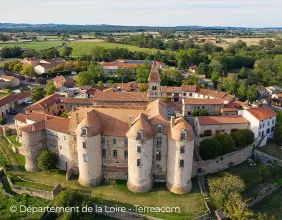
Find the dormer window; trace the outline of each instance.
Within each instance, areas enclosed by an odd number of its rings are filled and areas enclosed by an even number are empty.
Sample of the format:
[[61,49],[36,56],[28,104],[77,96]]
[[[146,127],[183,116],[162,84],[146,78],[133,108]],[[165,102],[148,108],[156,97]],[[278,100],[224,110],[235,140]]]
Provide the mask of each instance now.
[[163,126],[160,124],[158,124],[157,127],[157,133],[162,133],[163,131]]
[[187,133],[186,130],[183,129],[179,132],[181,132],[180,135],[180,141],[187,139],[186,138]]
[[81,134],[82,136],[87,134],[87,127],[83,127],[81,131]]
[[143,133],[140,129],[140,131],[137,131],[136,138],[136,140],[141,140],[143,135]]

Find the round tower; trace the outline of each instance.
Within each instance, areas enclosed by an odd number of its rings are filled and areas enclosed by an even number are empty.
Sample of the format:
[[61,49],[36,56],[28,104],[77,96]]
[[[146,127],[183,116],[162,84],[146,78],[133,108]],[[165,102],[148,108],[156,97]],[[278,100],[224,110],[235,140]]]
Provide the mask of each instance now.
[[192,188],[191,178],[192,172],[193,161],[194,147],[194,135],[192,127],[182,118],[178,119],[175,124],[175,120],[172,116],[171,125],[171,130],[169,134],[168,143],[167,171],[167,184],[166,182],[167,187],[170,191],[178,194],[182,194],[190,192]]
[[128,138],[128,180],[127,185],[129,190],[135,192],[146,192],[152,189],[153,185],[153,138],[152,131],[151,127],[146,120],[144,115],[142,114],[133,122],[132,126],[126,134]]
[[76,131],[77,143],[78,164],[79,170],[79,177],[78,181],[81,185],[86,186],[95,186],[99,185],[102,179],[102,158],[101,135],[101,127],[99,121],[96,116],[94,111],[90,111],[92,112],[87,113],[86,117],[81,121],[77,127]]
[[[25,169],[28,171],[35,171],[39,170],[37,164],[37,159],[41,152],[45,149],[46,145],[46,137],[45,130],[37,130],[33,128],[36,127],[32,125],[28,125],[21,128],[21,133],[22,137],[21,138],[22,146],[24,150],[25,160]],[[40,123],[35,123],[38,124]]]

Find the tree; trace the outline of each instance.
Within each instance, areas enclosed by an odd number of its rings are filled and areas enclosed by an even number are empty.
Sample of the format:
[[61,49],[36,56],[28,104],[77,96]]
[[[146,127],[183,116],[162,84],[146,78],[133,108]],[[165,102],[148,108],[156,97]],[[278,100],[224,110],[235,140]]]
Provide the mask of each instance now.
[[197,74],[206,74],[207,70],[207,67],[205,63],[200,63],[196,71]]
[[36,50],[32,49],[30,50],[24,51],[22,55],[24,58],[36,57],[37,59],[39,56],[39,54]]
[[21,74],[22,73],[24,75],[30,76],[34,76],[34,69],[30,64],[26,63],[22,66]]
[[245,186],[244,181],[238,176],[228,173],[224,173],[222,177],[213,177],[208,179],[208,184],[210,192],[211,199],[214,206],[214,207],[218,209],[223,208],[225,209],[226,207],[229,195],[233,193],[240,193],[244,191],[246,187]]
[[242,134],[243,134],[244,137],[247,145],[249,145],[253,143],[254,141],[254,135],[253,131],[252,131],[248,129],[241,129],[237,131],[240,132]]
[[97,84],[99,87],[103,87],[104,83],[103,85],[103,81],[99,81]]
[[76,78],[77,84],[79,86],[86,85],[93,86],[101,80],[103,76],[102,75],[103,70],[101,66],[102,65],[96,64],[90,64],[88,67],[87,71],[83,71],[78,74]]
[[222,146],[220,142],[213,138],[207,138],[209,139],[205,139],[200,142],[200,152],[201,158],[205,160],[212,159],[213,159],[221,155],[222,150]]
[[259,212],[257,216],[257,219],[260,220],[276,220],[278,219],[274,216],[269,217],[271,216],[269,216],[265,213],[261,213]]
[[4,42],[3,43],[9,40],[9,39],[6,35],[2,34],[0,34],[0,41]]
[[245,67],[242,67],[238,74],[238,77],[241,79],[246,79],[248,76],[247,71]]
[[237,92],[239,96],[241,101],[245,101],[247,97],[247,93],[248,87],[247,83],[245,80],[241,82],[238,88]]
[[4,117],[0,117],[0,125],[2,125],[6,124],[6,119]]
[[246,146],[246,141],[244,136],[241,132],[237,131],[233,132],[232,131],[231,136],[232,138],[235,143],[236,147],[238,148],[242,148]]
[[147,92],[148,90],[148,84],[143,83],[141,84],[140,85],[138,89],[138,92]]
[[73,50],[73,48],[71,47],[64,47],[63,50],[63,56],[65,57],[69,57],[71,54]]
[[54,83],[52,80],[48,82],[45,89],[46,95],[51,95],[55,93],[56,92],[56,88]]
[[254,213],[246,207],[246,204],[243,200],[242,202],[242,198],[240,194],[236,192],[237,193],[232,192],[228,197],[228,199],[226,205],[227,216],[229,218],[233,220],[247,220],[254,216]]
[[136,82],[141,83],[147,83],[148,81],[150,70],[151,68],[149,64],[148,63],[144,63],[144,65],[138,65],[136,70],[137,78]]
[[215,88],[217,88],[217,87],[219,80],[221,74],[215,69],[214,69],[211,75],[211,79]]
[[33,102],[33,103],[38,101],[43,98],[44,98],[44,91],[43,87],[39,86],[40,87],[37,87],[33,89],[32,88],[31,95],[30,97]]
[[57,158],[56,158],[55,154],[54,154],[50,152],[45,150],[46,151],[42,151],[40,155],[38,156],[37,161],[38,168],[44,171],[48,171],[55,168],[56,162],[57,162]]
[[247,93],[247,97],[250,102],[256,101],[257,100],[259,95],[259,90],[258,92],[257,87],[256,85],[252,85],[252,86],[248,88]]
[[219,134],[217,135],[213,138],[217,140],[221,143],[222,147],[222,152],[220,153],[225,154],[226,154],[231,152],[235,150],[235,144],[231,136],[227,134]]
[[60,117],[64,118],[68,118],[68,115],[69,111],[63,111],[65,112],[61,113]]

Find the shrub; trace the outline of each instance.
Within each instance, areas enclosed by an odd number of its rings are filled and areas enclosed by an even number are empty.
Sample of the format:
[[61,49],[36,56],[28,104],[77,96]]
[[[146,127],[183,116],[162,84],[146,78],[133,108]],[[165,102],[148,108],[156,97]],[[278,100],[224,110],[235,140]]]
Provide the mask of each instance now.
[[55,167],[57,160],[56,155],[48,151],[43,151],[39,156],[37,159],[38,166],[40,169],[45,171],[46,170],[50,170],[54,168],[55,168]]
[[0,117],[0,125],[2,125],[6,124],[6,119],[4,117]]
[[232,138],[235,143],[236,147],[238,148],[242,148],[246,146],[246,141],[244,136],[241,132],[237,131],[233,132],[232,131],[231,136]]
[[211,159],[213,159],[221,155],[222,150],[222,146],[220,142],[213,138],[208,138],[210,139],[205,139],[200,142],[200,154],[202,158],[202,159],[206,160]]
[[217,135],[213,138],[216,139],[222,146],[222,150],[221,155],[229,153],[235,150],[235,143],[230,135],[226,134],[221,134]]
[[242,133],[245,139],[247,145],[249,145],[253,143],[254,141],[254,134],[251,130],[247,129],[241,129],[243,130],[238,130],[238,132]]

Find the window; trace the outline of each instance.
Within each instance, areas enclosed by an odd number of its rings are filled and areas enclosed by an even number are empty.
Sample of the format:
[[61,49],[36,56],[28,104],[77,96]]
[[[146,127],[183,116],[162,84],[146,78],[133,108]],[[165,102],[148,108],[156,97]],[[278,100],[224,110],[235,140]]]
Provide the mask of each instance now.
[[156,159],[157,161],[161,161],[161,152],[157,152],[156,155]]
[[87,128],[82,128],[82,132],[81,135],[86,135],[87,133]]
[[116,144],[116,138],[113,138],[112,141],[113,144]]
[[128,138],[124,138],[124,146],[128,146]]
[[158,137],[157,140],[157,147],[161,147],[162,143],[162,138]]
[[183,168],[184,166],[184,160],[180,160],[180,167]]
[[162,133],[163,132],[163,128],[162,125],[157,125],[157,133]]
[[275,131],[274,130],[274,125],[271,129],[271,132]]
[[137,159],[137,167],[140,167],[141,165],[141,159]]
[[83,156],[84,162],[88,162],[88,155],[87,154],[83,154]]
[[259,132],[259,137],[261,137],[261,132]]
[[105,137],[102,137],[102,141],[101,139],[103,145],[104,143],[105,145]]
[[200,109],[200,106],[197,106],[197,109]]
[[192,112],[188,111],[188,115],[191,115],[191,113]]
[[137,152],[140,153],[141,153],[141,146],[137,146]]
[[189,96],[192,96],[192,93],[189,93]]
[[268,128],[266,132],[268,135],[270,133],[270,129]]
[[185,153],[185,146],[181,146],[180,149],[180,153]]
[[117,158],[117,150],[113,150],[113,157],[116,158]]
[[124,158],[128,158],[128,150],[124,150]]
[[267,126],[269,126],[270,125],[270,121],[268,121]]
[[137,140],[141,140],[142,138],[142,133],[141,132],[137,132]]
[[272,124],[274,124],[274,119],[272,119]]
[[186,93],[183,93],[183,96],[186,96]]
[[181,133],[180,140],[182,140],[186,139],[186,134],[185,133]]
[[106,149],[102,149],[102,156],[105,157],[106,157]]
[[200,97],[200,94],[198,94],[198,97]]
[[205,109],[205,106],[202,106],[202,109]]
[[86,143],[84,142],[82,143],[83,149],[86,149]]

